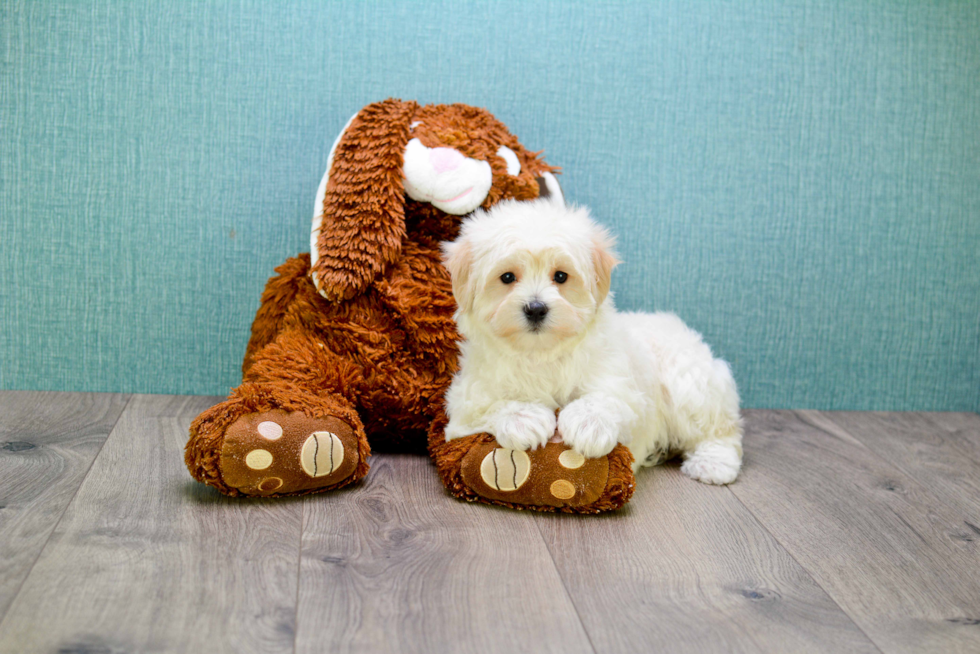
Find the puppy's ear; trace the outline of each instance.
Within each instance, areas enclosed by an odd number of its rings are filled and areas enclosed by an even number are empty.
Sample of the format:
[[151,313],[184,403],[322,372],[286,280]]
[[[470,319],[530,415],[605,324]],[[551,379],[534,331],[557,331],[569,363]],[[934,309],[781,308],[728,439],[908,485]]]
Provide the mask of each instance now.
[[472,308],[474,300],[471,282],[472,248],[469,242],[462,237],[454,242],[442,242],[443,261],[451,277],[453,294],[460,310],[464,312],[468,311]]
[[604,229],[597,227],[593,235],[593,250],[592,255],[595,274],[595,283],[597,304],[602,304],[608,295],[611,284],[611,277],[613,269],[621,263],[615,250],[615,239]]

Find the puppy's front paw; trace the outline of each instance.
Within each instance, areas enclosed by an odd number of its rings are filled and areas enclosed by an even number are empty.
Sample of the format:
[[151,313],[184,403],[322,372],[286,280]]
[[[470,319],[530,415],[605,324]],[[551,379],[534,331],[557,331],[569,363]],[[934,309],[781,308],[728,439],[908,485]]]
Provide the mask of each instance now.
[[702,442],[692,453],[686,455],[685,460],[681,467],[681,472],[692,479],[709,484],[724,485],[735,481],[741,466],[741,455],[739,449],[733,444],[715,441]]
[[618,442],[619,430],[617,416],[586,400],[576,400],[562,409],[558,417],[558,426],[563,442],[587,458],[595,458],[603,456],[611,452]]
[[519,402],[511,402],[498,411],[493,424],[493,434],[500,447],[523,451],[535,449],[540,446],[544,446],[554,434],[556,426],[556,421],[554,411],[542,405]]

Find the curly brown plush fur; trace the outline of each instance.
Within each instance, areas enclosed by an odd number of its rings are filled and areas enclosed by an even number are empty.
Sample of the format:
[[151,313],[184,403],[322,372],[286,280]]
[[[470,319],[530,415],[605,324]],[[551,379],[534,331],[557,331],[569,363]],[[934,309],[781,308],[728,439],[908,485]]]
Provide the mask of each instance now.
[[[531,200],[546,186],[541,177],[556,170],[527,150],[487,111],[464,105],[431,105],[389,100],[364,107],[353,119],[334,149],[313,259],[305,253],[284,262],[265,286],[243,364],[243,382],[227,399],[201,414],[192,424],[184,458],[192,477],[230,495],[284,496],[326,491],[356,482],[368,472],[371,449],[423,452],[426,446],[449,492],[463,499],[538,510],[595,513],[621,507],[633,493],[632,457],[620,446],[605,460],[572,473],[556,463],[557,444],[550,451],[551,459],[534,453],[534,473],[519,495],[533,500],[505,502],[499,489],[479,488],[478,459],[494,448],[492,435],[482,434],[445,442],[442,398],[456,369],[457,342],[450,277],[441,263],[440,242],[456,237],[462,217],[444,212],[430,204],[406,198],[403,182],[403,154],[410,138],[418,138],[426,148],[449,148],[490,165],[493,183],[481,206],[485,209],[504,199]],[[565,476],[577,479],[576,495],[564,503],[548,492],[553,479],[572,488]],[[506,162],[496,153],[502,145],[514,152],[522,168],[517,176],[508,174]],[[344,459],[334,468],[335,453]],[[602,470],[591,478],[585,470]]]
[[[227,400],[202,413],[192,424],[185,459],[192,476],[232,496],[242,492],[226,484],[222,471],[223,451],[227,427],[243,416],[279,409],[299,412],[311,418],[337,417],[349,424],[358,439],[356,472],[349,478],[322,490],[354,482],[368,472],[367,457],[372,449],[425,452],[427,431],[438,412],[439,402],[455,370],[457,351],[450,278],[440,261],[440,241],[455,238],[462,218],[405,197],[402,175],[403,155],[409,138],[417,138],[427,147],[452,147],[467,157],[488,162],[493,176],[491,189],[481,206],[488,208],[504,198],[533,199],[539,195],[539,176],[556,170],[521,145],[505,126],[484,110],[464,105],[421,105],[392,99],[367,106],[356,115],[336,146],[325,195],[315,266],[305,254],[286,260],[265,288],[243,364],[243,382]],[[496,155],[501,144],[511,148],[521,164],[520,175],[508,175],[506,162]],[[270,495],[292,494],[284,488]]]

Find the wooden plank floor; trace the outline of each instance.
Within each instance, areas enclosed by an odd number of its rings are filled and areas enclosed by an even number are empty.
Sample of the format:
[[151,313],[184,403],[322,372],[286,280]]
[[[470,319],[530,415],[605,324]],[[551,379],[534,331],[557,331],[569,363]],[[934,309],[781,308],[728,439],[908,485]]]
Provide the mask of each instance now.
[[0,620],[2,618],[74,495],[124,408],[128,395],[4,392],[0,396]]
[[0,652],[80,653],[181,652],[672,652],[980,652],[980,417],[975,414],[900,414],[746,411],[746,464],[740,480],[726,488],[704,486],[683,477],[675,463],[641,472],[633,502],[615,514],[587,517],[520,512],[459,502],[447,497],[426,457],[376,455],[368,478],[354,489],[286,500],[232,500],[192,481],[183,466],[182,449],[191,419],[218,398],[3,392],[0,396]]

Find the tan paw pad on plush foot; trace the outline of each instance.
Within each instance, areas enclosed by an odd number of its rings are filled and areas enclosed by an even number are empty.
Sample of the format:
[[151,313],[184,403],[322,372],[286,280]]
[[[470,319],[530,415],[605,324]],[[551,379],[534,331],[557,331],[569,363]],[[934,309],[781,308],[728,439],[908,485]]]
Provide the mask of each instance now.
[[247,495],[285,494],[308,491],[338,484],[354,473],[359,460],[356,434],[348,424],[336,418],[311,418],[299,412],[288,413],[279,409],[266,412],[245,415],[232,424],[226,432],[220,459],[222,476],[225,483]]
[[606,457],[587,459],[560,443],[550,442],[542,448],[526,452],[497,447],[496,442],[481,443],[467,452],[462,461],[461,475],[464,483],[479,495],[489,499],[516,504],[561,507],[583,506],[596,501],[604,491],[608,477],[609,463]]

